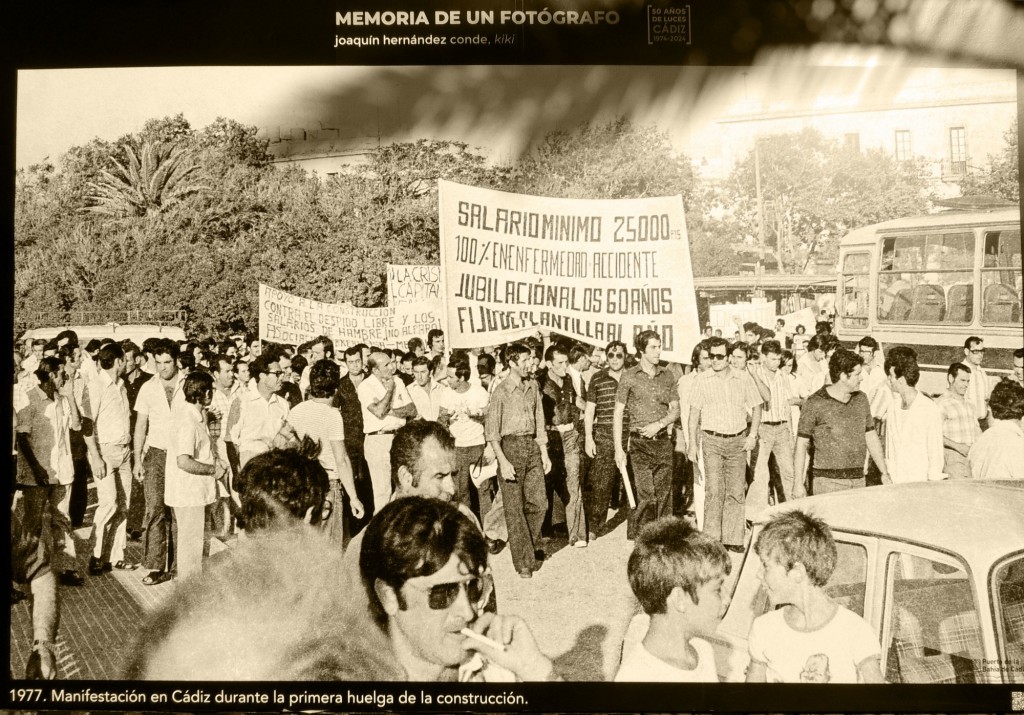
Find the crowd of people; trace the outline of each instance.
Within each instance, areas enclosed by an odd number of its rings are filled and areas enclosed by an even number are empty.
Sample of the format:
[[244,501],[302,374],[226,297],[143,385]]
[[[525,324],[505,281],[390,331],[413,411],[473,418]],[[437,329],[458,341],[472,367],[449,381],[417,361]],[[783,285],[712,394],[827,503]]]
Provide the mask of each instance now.
[[[973,335],[964,342],[964,358],[948,367],[949,390],[935,401],[916,388],[920,372],[913,349],[896,345],[882,355],[874,338],[861,338],[854,351],[842,348],[824,320],[812,336],[778,322],[774,331],[747,322],[729,342],[707,327],[687,366],[663,362],[659,334],[641,331],[630,348],[618,340],[598,349],[544,333],[494,348],[448,351],[440,329],[397,350],[356,344],[340,351],[325,335],[295,347],[264,343],[250,335],[219,341],[80,341],[71,330],[15,354],[16,582],[29,583],[40,610],[34,648],[44,677],[52,677],[57,601],[35,594],[85,582],[72,532],[84,519],[83,489],[91,480],[97,492],[86,574],[138,570],[145,586],[178,581],[174,594],[144,629],[130,677],[274,678],[341,677],[352,679],[557,679],[522,618],[498,614],[488,562],[507,548],[517,574],[527,580],[542,566],[552,536],[579,550],[608,534],[610,511],[627,514],[627,538],[636,542],[627,577],[651,621],[640,651],[626,657],[620,679],[650,672],[650,658],[661,661],[666,679],[714,680],[702,634],[712,630],[728,602],[720,593],[732,551],[743,551],[751,520],[768,505],[803,496],[894,483],[952,478],[1024,478],[1024,348],[1014,352],[1014,376],[996,381],[984,370],[984,339]],[[836,613],[820,590],[836,561],[827,525],[806,519],[772,521],[756,543],[769,592],[811,608],[751,632],[752,680],[796,678],[771,656],[779,627],[829,624]],[[217,657],[224,645],[200,659],[167,655],[196,642],[207,618],[258,619],[259,613],[288,625],[307,618],[305,633],[280,626],[282,646],[241,660]],[[858,624],[847,623],[842,639],[858,656],[843,678],[872,682],[882,679]],[[328,627],[323,615],[342,605],[348,644],[308,648]],[[289,598],[319,585],[331,593],[311,594],[305,612],[282,616]],[[304,557],[289,558],[260,534],[285,534]],[[236,544],[227,558],[208,557],[211,537]],[[252,585],[269,579],[288,588],[254,593]],[[141,540],[141,564],[129,558],[128,539]],[[245,599],[248,610],[221,609],[225,598]],[[362,661],[345,658],[333,647],[366,653]]]

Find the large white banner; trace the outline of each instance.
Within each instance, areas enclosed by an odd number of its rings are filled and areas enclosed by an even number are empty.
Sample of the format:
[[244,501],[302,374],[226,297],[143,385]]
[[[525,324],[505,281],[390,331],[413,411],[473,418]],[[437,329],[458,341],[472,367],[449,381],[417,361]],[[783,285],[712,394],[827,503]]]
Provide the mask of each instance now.
[[415,336],[425,338],[436,317],[431,311],[425,311],[414,305],[378,308],[359,308],[346,303],[326,303],[298,296],[260,283],[259,290],[259,335],[261,340],[297,345],[321,335],[331,338],[337,348],[362,343],[380,347],[404,347],[409,339]]
[[664,360],[686,362],[699,337],[695,296],[683,206],[681,196],[617,200],[559,199],[520,195],[467,186],[441,180],[439,184],[440,250],[449,343],[454,347],[479,347],[520,339],[543,328],[598,347],[619,339],[632,348],[634,336],[642,330],[655,329],[662,338]]

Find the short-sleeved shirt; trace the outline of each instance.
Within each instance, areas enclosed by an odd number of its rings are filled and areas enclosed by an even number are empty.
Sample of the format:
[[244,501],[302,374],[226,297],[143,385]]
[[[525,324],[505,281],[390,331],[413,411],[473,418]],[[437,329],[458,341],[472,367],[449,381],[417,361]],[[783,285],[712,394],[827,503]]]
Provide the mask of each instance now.
[[91,420],[93,433],[99,444],[118,445],[128,445],[130,441],[130,408],[126,391],[121,379],[112,379],[106,371],[100,370],[88,384],[83,400],[84,404],[83,416]]
[[264,398],[255,386],[245,386],[240,388],[236,399],[232,402],[226,439],[235,443],[240,453],[242,467],[253,456],[267,451],[271,448],[274,439],[284,422],[290,409],[287,401],[278,395],[271,394],[269,400]]
[[439,407],[451,416],[448,428],[455,440],[456,447],[467,447],[481,445],[485,443],[484,430],[484,425],[481,421],[468,417],[469,413],[486,412],[489,401],[489,396],[486,390],[480,385],[470,384],[469,389],[461,393],[457,392],[450,387],[446,387],[440,392]]
[[547,438],[544,426],[544,415],[539,386],[532,378],[521,379],[510,373],[498,386],[492,394],[485,423],[485,434],[487,441],[498,441],[503,437],[514,435],[523,435],[536,436],[538,443],[546,443]]
[[165,471],[164,502],[168,507],[181,507],[204,506],[216,500],[216,483],[214,475],[197,475],[186,472],[178,467],[177,456],[186,455],[203,464],[214,464],[213,444],[202,413],[197,405],[183,402],[172,409],[172,424],[173,436],[167,450]]
[[70,428],[71,420],[70,405],[66,397],[58,394],[52,401],[37,386],[27,393],[28,404],[18,411],[16,432],[26,435],[34,457],[47,474],[47,480],[40,484],[36,475],[28,466],[26,458],[19,459],[18,465],[17,484],[29,486],[41,486],[59,484],[71,484],[75,477],[70,442]]
[[625,656],[614,679],[615,682],[720,682],[716,671],[714,650],[707,641],[696,637],[690,639],[690,645],[696,650],[698,658],[696,667],[691,670],[684,670],[665,662],[652,654],[640,643]]
[[971,448],[968,457],[973,479],[1024,479],[1024,432],[1018,422],[993,418],[989,429],[982,434]]
[[579,416],[579,411],[576,404],[577,392],[574,384],[568,373],[562,378],[561,385],[557,384],[556,379],[549,373],[544,376],[542,388],[542,402],[545,418],[545,425],[551,427],[575,424]]
[[624,414],[628,414],[630,424],[637,429],[665,418],[669,411],[670,403],[679,402],[676,387],[677,380],[669,370],[660,364],[655,366],[653,375],[644,372],[640,365],[624,370],[619,382],[616,395],[616,403],[625,405]]
[[747,372],[726,368],[721,371],[708,370],[697,375],[690,396],[691,407],[700,410],[700,426],[702,430],[726,434],[737,434],[747,428],[747,412],[762,404],[762,400],[752,379]]
[[[378,401],[386,395],[387,389],[377,376],[371,374],[360,383],[356,389],[361,406],[364,434],[374,434],[382,430],[391,431],[396,430],[405,424],[406,419],[387,414],[382,420],[371,413],[368,406]],[[392,409],[406,405],[412,402],[406,387],[398,377],[392,377],[395,387],[392,399]]]
[[831,396],[823,386],[808,398],[802,409],[798,429],[798,436],[810,439],[814,444],[813,469],[822,470],[863,470],[867,451],[865,433],[874,430],[874,422],[866,395],[859,391],[853,393],[848,402],[844,403]]
[[[616,397],[620,381],[611,376],[607,369],[602,369],[592,376],[586,397],[588,402],[595,405],[594,422],[595,429],[600,428],[612,429]],[[624,429],[628,430],[628,414],[624,413]]]
[[185,374],[179,371],[175,380],[172,401],[168,403],[164,381],[157,376],[146,381],[139,390],[135,405],[135,409],[138,414],[146,414],[148,418],[145,447],[167,450],[172,441],[171,428],[172,406],[177,406],[185,403],[183,389]]
[[964,398],[949,390],[938,398],[936,402],[941,411],[943,422],[943,436],[951,440],[969,445],[973,444],[981,432],[978,421],[975,417],[972,405]]
[[310,401],[301,403],[289,412],[287,422],[292,425],[300,438],[308,436],[321,445],[319,461],[332,477],[336,476],[337,468],[333,451],[330,445],[331,441],[345,441],[345,430],[341,414],[338,410],[325,403]]
[[768,401],[765,405],[762,414],[762,422],[789,422],[791,411],[790,401],[794,396],[791,379],[780,368],[773,372],[762,367],[756,368],[757,376],[769,390],[770,396]]
[[870,658],[879,656],[881,650],[876,633],[869,623],[848,609],[839,605],[833,618],[821,628],[806,632],[795,630],[785,622],[785,608],[771,611],[755,619],[751,627],[748,641],[751,660],[767,665],[767,682],[856,684],[858,680],[858,666]]
[[439,384],[431,379],[426,388],[413,382],[406,387],[411,400],[416,406],[419,417],[426,420],[437,421],[440,403],[440,398],[447,386]]

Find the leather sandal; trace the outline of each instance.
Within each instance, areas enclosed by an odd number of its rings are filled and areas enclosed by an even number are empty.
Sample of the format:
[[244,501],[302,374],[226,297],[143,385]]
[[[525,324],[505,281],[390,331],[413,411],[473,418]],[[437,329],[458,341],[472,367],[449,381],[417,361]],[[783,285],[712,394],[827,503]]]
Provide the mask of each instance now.
[[172,579],[173,575],[169,572],[163,571],[153,571],[142,579],[142,584],[149,586],[158,585],[166,582]]

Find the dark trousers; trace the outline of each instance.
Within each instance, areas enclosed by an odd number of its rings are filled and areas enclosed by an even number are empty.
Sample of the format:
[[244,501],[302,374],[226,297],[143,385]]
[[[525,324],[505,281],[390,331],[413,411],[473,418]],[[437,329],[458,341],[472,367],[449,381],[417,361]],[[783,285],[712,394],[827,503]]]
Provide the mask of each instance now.
[[632,465],[636,495],[636,508],[630,513],[627,525],[627,538],[634,539],[643,526],[658,518],[672,514],[673,441],[666,437],[652,440],[641,437],[637,434],[630,434],[629,455]]
[[506,436],[501,439],[501,448],[514,470],[516,481],[507,481],[499,468],[498,483],[501,490],[509,536],[508,542],[515,570],[535,569],[538,565],[534,553],[538,547],[541,529],[546,509],[544,473],[539,444],[532,437]]
[[91,470],[87,457],[87,450],[80,432],[72,430],[70,434],[70,443],[72,452],[74,473],[74,480],[72,486],[71,502],[69,508],[72,524],[75,528],[82,527],[88,504],[89,483],[92,478]]
[[590,531],[599,534],[605,525],[613,491],[620,479],[614,457],[613,430],[609,427],[604,428],[598,427],[594,429],[595,455],[591,461],[587,477],[588,489],[586,493],[586,514]]
[[150,447],[143,458],[145,507],[145,514],[143,518],[143,551],[142,564],[144,568],[153,571],[169,571],[173,563],[170,540],[170,513],[164,502],[166,450]]
[[358,444],[346,442],[345,446],[351,464],[356,494],[364,506],[364,518],[356,520],[351,514],[350,510],[346,510],[345,515],[346,524],[344,539],[346,543],[366,526],[374,513],[375,507],[373,503],[373,491],[368,469],[365,463],[362,440]]
[[[473,510],[473,494],[475,488],[472,483],[471,474],[471,468],[481,460],[484,450],[484,444],[465,447],[455,447],[457,473],[454,480],[456,488],[455,501]],[[481,519],[479,503],[476,509],[472,511]]]

